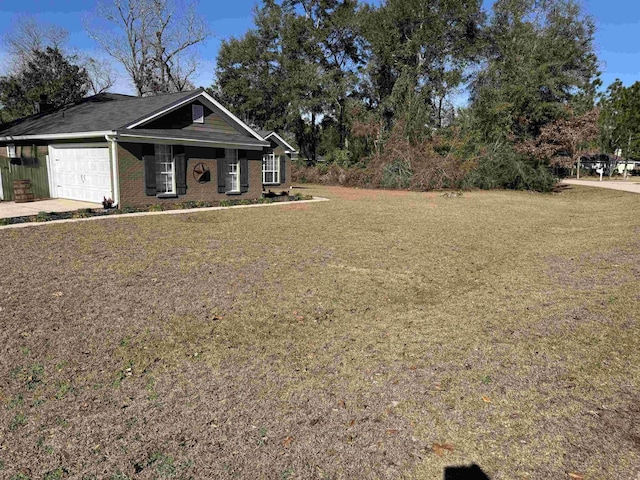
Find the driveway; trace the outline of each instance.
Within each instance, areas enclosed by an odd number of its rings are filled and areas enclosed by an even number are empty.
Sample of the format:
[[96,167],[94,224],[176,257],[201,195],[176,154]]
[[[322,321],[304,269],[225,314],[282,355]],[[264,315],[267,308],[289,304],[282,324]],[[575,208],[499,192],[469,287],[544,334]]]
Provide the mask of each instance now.
[[37,215],[40,212],[65,212],[88,208],[99,208],[103,206],[98,203],[94,203],[65,199],[51,199],[47,200],[40,200],[31,202],[17,203],[12,201],[0,202],[0,218],[7,218],[33,215]]
[[565,179],[561,183],[572,185],[577,185],[617,190],[635,193],[640,193],[640,181],[603,181],[581,180]]

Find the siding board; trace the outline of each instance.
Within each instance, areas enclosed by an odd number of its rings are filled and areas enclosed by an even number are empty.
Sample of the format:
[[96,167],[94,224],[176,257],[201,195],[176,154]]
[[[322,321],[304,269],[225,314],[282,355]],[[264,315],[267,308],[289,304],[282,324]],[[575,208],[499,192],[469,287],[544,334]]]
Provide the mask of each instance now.
[[19,155],[23,158],[25,165],[12,165],[8,157],[0,155],[0,171],[2,175],[2,183],[4,200],[14,200],[13,183],[14,180],[30,180],[32,185],[31,190],[34,194],[35,198],[49,198],[50,194],[49,189],[46,160],[47,150],[47,146],[22,146],[17,148]]
[[226,121],[221,112],[211,110],[208,106],[196,101],[192,104],[202,105],[204,109],[204,123],[192,123],[192,116],[191,103],[181,107],[174,111],[139,127],[142,129],[182,129],[203,132],[207,132],[248,135],[247,132],[236,125]]

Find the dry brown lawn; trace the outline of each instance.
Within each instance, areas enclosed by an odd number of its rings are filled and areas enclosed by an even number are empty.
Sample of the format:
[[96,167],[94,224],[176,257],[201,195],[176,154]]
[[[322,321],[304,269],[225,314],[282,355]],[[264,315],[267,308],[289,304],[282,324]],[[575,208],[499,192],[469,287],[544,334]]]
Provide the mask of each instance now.
[[640,471],[640,195],[576,187],[555,195],[508,192],[469,192],[460,197],[404,192],[366,191],[333,187],[308,187],[301,192],[327,196],[332,201],[312,204],[120,219],[0,231],[2,275],[0,285],[0,479],[150,479],[154,478],[325,479],[441,479],[447,466],[476,464],[492,479],[635,479]]

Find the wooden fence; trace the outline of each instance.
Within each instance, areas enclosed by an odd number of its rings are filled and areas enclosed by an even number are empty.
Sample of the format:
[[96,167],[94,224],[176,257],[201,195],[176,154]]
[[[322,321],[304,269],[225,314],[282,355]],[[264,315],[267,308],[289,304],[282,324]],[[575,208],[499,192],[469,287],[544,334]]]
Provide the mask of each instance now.
[[[21,158],[22,165],[12,164],[10,159],[4,156],[0,156],[0,172],[2,187],[3,200],[14,200],[14,195],[13,186],[14,180],[31,180],[31,190],[36,198],[49,198],[50,194],[48,180],[46,160],[46,156],[41,148],[33,148],[33,156],[26,156]],[[25,154],[27,149],[23,149]]]

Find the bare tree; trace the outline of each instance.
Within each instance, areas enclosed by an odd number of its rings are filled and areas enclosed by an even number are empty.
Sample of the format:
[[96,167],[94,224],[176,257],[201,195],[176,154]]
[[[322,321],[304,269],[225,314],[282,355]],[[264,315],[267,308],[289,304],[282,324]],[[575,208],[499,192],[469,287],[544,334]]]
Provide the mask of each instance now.
[[13,28],[5,36],[3,40],[7,50],[9,59],[8,65],[11,73],[18,74],[25,69],[29,62],[34,58],[35,52],[44,52],[47,47],[58,50],[70,61],[85,69],[89,77],[89,92],[96,94],[104,92],[114,85],[116,76],[110,63],[103,59],[96,59],[74,48],[67,48],[68,30],[58,26],[41,22],[31,15],[24,14],[17,17],[13,24]]
[[197,15],[194,3],[186,4],[180,0],[102,0],[97,9],[97,15],[115,26],[115,30],[107,30],[103,28],[87,28],[88,32],[104,49],[107,53],[121,63],[129,75],[139,95],[143,96],[174,91],[181,91],[192,87],[191,79],[197,68],[197,55],[196,47],[210,35],[206,23]]
[[114,85],[116,78],[116,74],[111,63],[103,59],[99,59],[90,57],[82,60],[84,61],[82,63],[88,75],[89,85],[89,91],[94,95],[106,92]]
[[13,73],[17,73],[23,69],[32,58],[34,51],[43,51],[48,47],[62,51],[64,45],[67,41],[69,35],[67,30],[58,26],[39,22],[31,15],[24,14],[18,16],[12,23],[12,28],[4,37],[4,43],[10,59],[9,66]]

